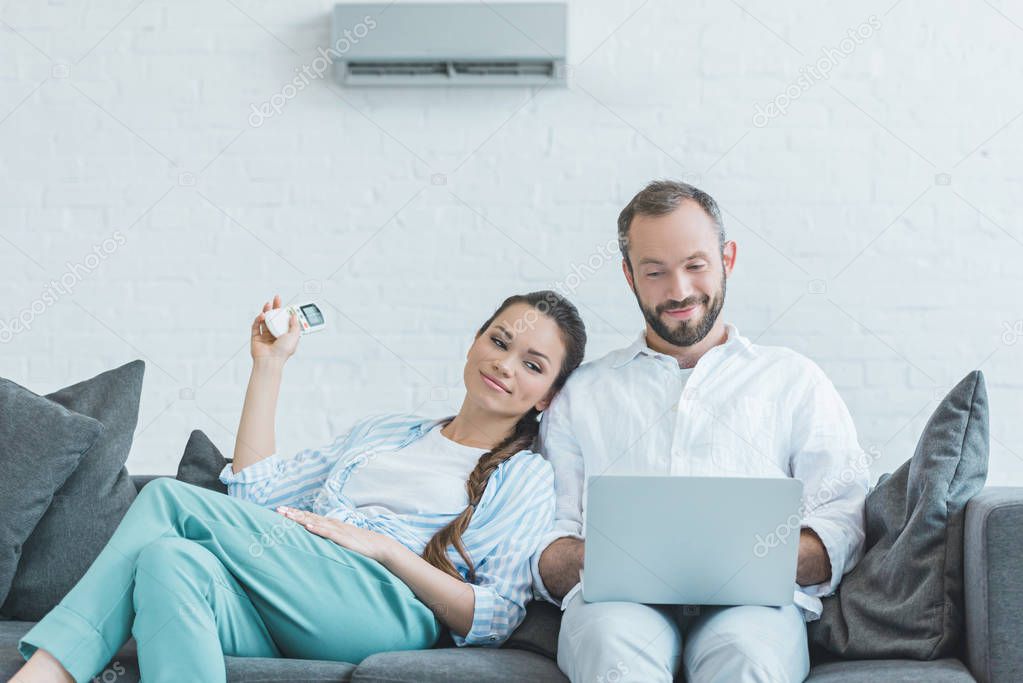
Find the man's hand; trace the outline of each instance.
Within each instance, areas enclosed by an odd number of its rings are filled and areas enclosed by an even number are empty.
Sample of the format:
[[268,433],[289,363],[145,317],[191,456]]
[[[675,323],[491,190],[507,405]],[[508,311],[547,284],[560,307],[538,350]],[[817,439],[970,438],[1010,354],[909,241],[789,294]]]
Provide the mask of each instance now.
[[564,537],[556,540],[552,543],[542,552],[539,562],[539,567],[541,579],[550,595],[560,601],[579,581],[584,558],[584,541],[568,537]]
[[829,555],[823,543],[819,537],[812,529],[804,528],[800,534],[797,565],[797,584],[801,586],[815,585],[829,581],[831,577],[831,564]]

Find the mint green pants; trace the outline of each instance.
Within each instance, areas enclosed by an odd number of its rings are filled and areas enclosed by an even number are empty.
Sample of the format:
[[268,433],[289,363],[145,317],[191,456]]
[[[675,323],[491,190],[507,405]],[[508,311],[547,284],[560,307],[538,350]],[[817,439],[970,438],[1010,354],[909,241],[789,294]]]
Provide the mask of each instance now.
[[318,536],[268,508],[167,478],[156,479],[145,485],[93,565],[62,601],[28,632],[18,645],[26,660],[38,647],[50,652],[79,683],[99,674],[129,637],[136,638],[141,676],[146,683],[165,681],[225,681],[224,655],[329,660],[356,663],[376,652],[430,648],[440,635],[440,625],[431,610],[400,580],[379,563]]

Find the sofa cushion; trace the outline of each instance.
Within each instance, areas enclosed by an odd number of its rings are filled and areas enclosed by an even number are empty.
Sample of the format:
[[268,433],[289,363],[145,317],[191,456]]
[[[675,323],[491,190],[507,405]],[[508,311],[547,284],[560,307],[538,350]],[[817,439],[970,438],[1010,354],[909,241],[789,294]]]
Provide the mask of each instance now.
[[145,366],[143,361],[138,360],[50,394],[46,398],[70,410],[92,417],[104,425],[103,431],[66,481],[55,494],[49,507],[23,545],[21,559],[7,598],[0,609],[0,614],[14,619],[38,620],[56,605],[85,572],[110,538],[136,494],[135,487],[123,465],[127,459],[137,421],[140,395]]
[[924,662],[908,660],[867,660],[839,661],[813,666],[805,683],[976,683],[974,678],[959,659],[948,658]]
[[253,682],[276,683],[280,682],[303,683],[344,683],[352,680],[357,665],[344,662],[275,658],[254,658],[227,656],[225,660],[227,680],[246,683]]
[[526,650],[556,660],[558,639],[562,613],[559,607],[544,601],[530,601],[526,607],[526,614],[522,622],[503,645],[504,648]]
[[2,604],[14,579],[24,543],[48,509],[55,493],[65,482],[103,431],[103,425],[93,418],[74,412],[11,381],[0,378],[0,467],[0,600]]
[[[20,640],[34,625],[33,621],[0,621],[0,680],[8,681],[25,662],[17,647]],[[130,639],[103,670],[112,672],[116,677],[109,674],[105,677],[100,673],[92,680],[99,681],[115,680],[119,683],[136,683],[139,679],[135,641]]]
[[200,430],[193,430],[190,435],[177,471],[175,479],[207,489],[227,494],[227,486],[219,480],[219,474],[226,464],[232,461],[223,457],[221,453],[208,437]]
[[[339,662],[277,658],[256,658],[225,656],[225,662],[228,681],[251,682],[273,682],[286,681],[296,683],[343,683],[349,681],[356,667],[352,664]],[[33,627],[33,622],[15,621],[0,621],[0,680],[9,680],[25,661],[17,649],[18,641]],[[135,639],[129,639],[94,681],[115,681],[119,683],[138,683],[140,679]]]
[[563,675],[555,662],[545,656],[519,650],[470,647],[391,652],[373,655],[363,660],[356,670],[351,681],[359,683],[422,683],[429,681],[448,683],[520,683],[527,680],[533,683],[567,683],[567,678]]
[[964,625],[963,552],[964,519],[967,502],[985,486],[988,457],[988,404],[983,374],[976,370],[959,382],[936,408],[927,423],[912,458],[891,475],[882,477],[866,499],[866,551],[860,563],[844,577],[836,594],[826,599],[820,620],[809,625],[810,642],[846,659],[879,658],[930,660],[959,654]]

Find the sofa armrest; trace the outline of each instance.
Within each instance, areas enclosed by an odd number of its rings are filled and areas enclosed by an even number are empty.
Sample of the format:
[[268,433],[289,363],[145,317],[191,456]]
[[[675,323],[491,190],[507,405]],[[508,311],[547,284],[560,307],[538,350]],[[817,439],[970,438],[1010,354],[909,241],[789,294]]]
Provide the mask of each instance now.
[[985,489],[968,503],[966,513],[965,536],[965,588],[967,647],[967,661],[973,675],[981,683],[1004,683],[1023,680],[1023,642],[1019,635],[1023,628],[1023,487],[992,487]]

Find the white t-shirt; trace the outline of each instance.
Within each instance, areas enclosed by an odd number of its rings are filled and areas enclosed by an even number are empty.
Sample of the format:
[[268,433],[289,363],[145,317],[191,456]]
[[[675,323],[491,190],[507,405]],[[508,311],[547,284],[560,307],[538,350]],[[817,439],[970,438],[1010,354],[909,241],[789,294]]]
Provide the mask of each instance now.
[[468,498],[465,488],[466,481],[480,458],[488,450],[461,445],[441,434],[442,425],[438,425],[421,438],[399,450],[380,452],[350,473],[342,492],[361,512],[371,514],[387,511],[398,514],[458,514],[468,506]]

